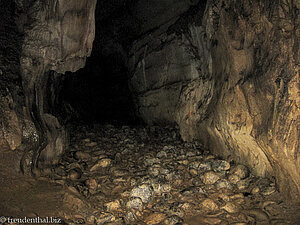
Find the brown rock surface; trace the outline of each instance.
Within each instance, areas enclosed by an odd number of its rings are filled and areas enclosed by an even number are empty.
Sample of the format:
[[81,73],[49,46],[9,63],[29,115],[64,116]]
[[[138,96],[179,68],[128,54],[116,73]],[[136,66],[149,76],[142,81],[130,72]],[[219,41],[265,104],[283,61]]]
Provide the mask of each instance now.
[[281,192],[295,201],[300,194],[299,157],[299,91],[299,52],[298,46],[299,36],[295,27],[299,26],[299,15],[293,14],[291,10],[297,6],[291,0],[284,3],[272,3],[273,7],[269,8],[267,2],[263,1],[259,4],[252,5],[249,0],[236,4],[228,2],[224,6],[219,1],[217,11],[215,6],[209,5],[207,11],[216,15],[211,17],[207,13],[206,30],[217,44],[213,45],[211,52],[214,66],[212,73],[218,88],[215,94],[215,103],[211,107],[213,111],[207,120],[203,121],[200,127],[208,126],[198,133],[206,132],[209,138],[208,144],[214,152],[224,156],[233,155],[242,162],[249,166],[258,176],[275,175]]
[[21,164],[21,169],[30,166],[25,163],[27,157],[31,154],[33,166],[37,166],[38,157],[41,164],[56,164],[67,142],[66,132],[50,109],[54,107],[56,94],[59,90],[59,73],[78,70],[84,66],[86,57],[90,55],[94,36],[94,12],[97,0],[81,1],[57,1],[37,1],[23,2],[25,1],[12,1],[8,4],[1,5],[1,13],[4,19],[0,27],[1,39],[1,67],[0,72],[1,76],[0,99],[1,113],[0,122],[1,126],[0,136],[1,142],[6,143],[13,150],[17,149],[25,152]]
[[201,23],[201,9],[193,22],[184,20],[186,25],[185,30],[181,25],[176,23],[170,27],[167,34],[154,33],[134,43],[130,62],[132,73],[130,82],[136,98],[140,116],[148,123],[164,122],[177,123],[181,130],[181,134],[184,140],[200,139],[215,153],[224,157],[232,157],[237,161],[248,166],[258,176],[275,176],[280,189],[286,196],[294,200],[298,198],[300,192],[299,121],[299,44],[299,15],[294,12],[299,11],[299,5],[293,1],[277,2],[260,1],[256,4],[247,0],[239,2],[227,1],[208,1],[206,9]]

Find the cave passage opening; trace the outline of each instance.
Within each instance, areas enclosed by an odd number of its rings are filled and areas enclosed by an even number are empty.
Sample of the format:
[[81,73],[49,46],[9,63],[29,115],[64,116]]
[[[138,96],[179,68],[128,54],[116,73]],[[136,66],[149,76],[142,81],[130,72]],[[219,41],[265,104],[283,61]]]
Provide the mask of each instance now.
[[96,123],[103,124],[108,123],[116,125],[139,125],[141,121],[136,114],[133,96],[130,90],[128,82],[129,71],[127,66],[128,56],[130,45],[139,33],[139,22],[135,17],[133,10],[135,1],[98,1],[96,8],[95,15],[96,25],[95,38],[93,44],[93,48],[91,56],[87,58],[85,67],[75,72],[68,72],[63,76],[62,87],[59,97],[61,104],[65,104],[63,108],[69,108],[63,112],[63,117],[68,117],[71,123],[74,120],[86,123]]
[[[149,84],[137,84],[134,79],[141,74],[135,76],[131,70],[132,64],[132,58],[136,58],[136,63],[148,54],[147,50],[142,55],[138,55],[135,48],[135,41],[140,41],[148,37],[159,40],[160,35],[165,33],[171,37],[173,33],[180,36],[184,33],[189,33],[189,26],[192,24],[200,25],[206,5],[206,1],[201,1],[193,3],[181,2],[172,5],[151,3],[146,1],[131,0],[107,1],[97,1],[95,16],[95,36],[91,56],[87,58],[85,67],[73,73],[68,71],[63,77],[62,88],[59,97],[62,107],[57,107],[69,110],[57,110],[62,112],[63,117],[68,117],[70,121],[80,121],[88,123],[98,123],[102,124],[109,123],[117,125],[144,125],[141,117],[148,123],[170,124],[169,120],[165,119],[149,122],[145,115],[138,115],[140,105],[137,95],[155,89],[161,85],[166,86],[170,83],[185,79],[186,75],[186,71],[176,75],[167,74],[158,68],[161,64],[160,60],[170,61],[174,60],[178,67],[185,67],[180,61],[174,52],[170,53],[160,53],[166,57],[165,60],[162,55],[155,65],[151,65],[151,61],[146,67],[154,66],[155,74],[149,73],[146,78],[150,80]],[[166,83],[160,84],[162,79],[166,79]],[[178,68],[177,71],[183,71],[182,68]],[[165,42],[168,46],[170,40]],[[167,76],[171,76],[170,80]],[[176,77],[174,81],[172,77]],[[148,103],[152,105],[156,103]]]
[[85,67],[74,73],[67,72],[64,78],[61,96],[63,102],[67,103],[72,110],[68,113],[73,113],[71,120],[77,119],[80,121],[88,123],[104,123],[135,124],[139,122],[135,114],[133,99],[128,86],[127,77],[127,68],[121,62],[118,55],[114,55],[106,57],[96,52],[88,59]]

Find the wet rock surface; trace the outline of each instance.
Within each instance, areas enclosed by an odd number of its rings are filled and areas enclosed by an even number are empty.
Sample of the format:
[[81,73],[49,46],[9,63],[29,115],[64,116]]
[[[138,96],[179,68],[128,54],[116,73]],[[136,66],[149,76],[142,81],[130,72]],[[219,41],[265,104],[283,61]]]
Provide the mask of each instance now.
[[71,145],[65,153],[56,168],[50,168],[51,172],[43,176],[58,184],[68,187],[69,192],[64,195],[63,202],[66,207],[72,210],[72,213],[64,215],[66,224],[74,224],[80,222],[88,224],[218,224],[296,224],[286,217],[284,205],[273,181],[266,178],[254,177],[245,166],[227,162],[211,154],[198,142],[185,143],[181,140],[178,131],[175,127],[127,127],[129,126],[115,127],[111,125],[98,126],[94,128],[83,126],[73,126],[71,134]]

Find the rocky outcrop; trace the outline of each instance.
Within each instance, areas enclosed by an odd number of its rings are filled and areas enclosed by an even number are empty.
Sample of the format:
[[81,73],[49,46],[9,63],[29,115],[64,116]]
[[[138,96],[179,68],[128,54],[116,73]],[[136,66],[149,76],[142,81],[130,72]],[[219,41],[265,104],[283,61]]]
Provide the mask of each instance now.
[[178,19],[176,23],[169,27],[167,34],[154,31],[148,36],[138,40],[133,46],[130,66],[132,73],[130,80],[131,86],[136,96],[136,104],[140,115],[147,123],[158,123],[162,121],[175,122],[179,125],[184,140],[201,139],[213,152],[226,157],[231,157],[241,163],[248,165],[258,176],[275,176],[279,187],[283,194],[292,199],[300,195],[299,117],[300,113],[299,106],[299,4],[294,1],[283,1],[279,2],[259,1],[256,5],[247,0],[237,2],[216,0],[207,2],[206,10],[203,17],[199,11],[195,15],[192,20]]
[[[186,114],[187,116],[194,111],[196,111],[197,106],[193,105],[192,101],[209,101],[212,94],[213,86],[213,82],[202,80],[201,77],[205,76],[206,68],[201,72],[201,62],[198,51],[205,54],[207,50],[206,43],[201,40],[197,40],[203,30],[199,27],[191,27],[189,36],[177,36],[176,34],[168,35],[162,35],[153,38],[150,36],[146,38],[140,43],[136,43],[133,49],[133,54],[131,62],[131,69],[134,71],[130,80],[133,91],[137,99],[138,110],[141,116],[147,123],[166,122],[175,122],[175,114],[178,114],[178,119],[181,120],[181,115]],[[191,94],[192,90],[196,91],[190,96],[183,97],[187,92]],[[199,85],[203,86],[203,90],[194,90]],[[187,98],[189,98],[191,105],[186,102]],[[196,48],[198,52],[193,52]],[[180,112],[176,111],[180,108]]]
[[[81,1],[50,0],[46,1],[12,1],[7,5],[3,5],[3,9],[8,14],[1,30],[1,37],[8,46],[1,46],[15,50],[11,55],[12,60],[7,62],[1,61],[2,80],[1,93],[1,142],[8,146],[10,150],[19,150],[25,153],[22,160],[23,165],[27,164],[33,168],[37,166],[37,159],[47,164],[56,163],[66,141],[66,133],[51,110],[53,106],[58,89],[56,79],[59,73],[78,70],[84,66],[86,57],[90,55],[94,36],[94,12],[96,4],[96,0]],[[10,51],[3,50],[0,55],[5,59]],[[19,41],[18,44],[12,43],[17,37]]]
[[213,151],[226,155],[234,155],[240,161],[249,165],[259,175],[274,175],[277,179],[277,184],[283,193],[293,199],[300,194],[300,181],[299,170],[300,166],[299,141],[299,120],[300,116],[299,105],[299,19],[299,6],[292,1],[273,2],[263,1],[255,5],[248,1],[243,1],[239,3],[230,2],[213,4],[210,2],[207,9],[206,29],[209,36],[215,44],[212,48],[213,62],[213,75],[216,81],[216,104],[210,118],[201,125],[207,127],[200,130],[208,134]]
[[[130,83],[132,91],[136,97],[137,110],[142,118],[148,123],[152,123],[163,122],[172,123],[183,118],[193,113],[197,113],[200,117],[205,114],[205,110],[197,112],[198,103],[202,101],[208,103],[211,99],[213,88],[213,83],[209,76],[209,71],[211,63],[211,59],[209,49],[209,45],[205,37],[203,27],[197,24],[189,25],[187,21],[177,16],[172,26],[161,25],[157,30],[134,43],[130,53],[129,67],[131,71]],[[202,14],[204,10],[203,4],[200,3],[195,6],[191,6],[189,20]],[[193,93],[194,88],[200,85],[204,88]],[[185,101],[189,98],[190,104]]]

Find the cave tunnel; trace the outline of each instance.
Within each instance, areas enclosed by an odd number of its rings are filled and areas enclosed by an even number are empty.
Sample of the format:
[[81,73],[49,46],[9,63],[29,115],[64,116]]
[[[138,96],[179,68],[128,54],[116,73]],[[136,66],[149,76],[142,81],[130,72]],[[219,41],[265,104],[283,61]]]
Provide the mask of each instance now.
[[299,43],[300,3],[292,0],[278,1],[260,0],[256,2],[249,0],[238,1],[228,0],[52,0],[0,0],[0,125],[0,224],[36,223],[41,224],[190,224],[231,224],[300,224],[300,146]]
[[77,112],[76,119],[88,123],[109,123],[118,125],[131,124],[139,124],[140,122],[135,112],[135,108],[132,95],[129,89],[128,77],[130,72],[127,65],[130,47],[135,38],[139,35],[139,22],[134,16],[134,1],[117,1],[113,2],[99,1],[98,0],[95,13],[96,17],[95,22],[96,29],[92,52],[91,56],[87,58],[85,67],[73,73],[67,72],[64,78],[61,96],[61,102],[65,102]]

